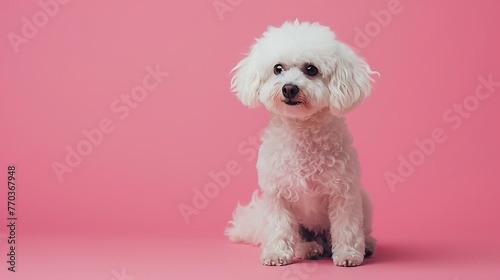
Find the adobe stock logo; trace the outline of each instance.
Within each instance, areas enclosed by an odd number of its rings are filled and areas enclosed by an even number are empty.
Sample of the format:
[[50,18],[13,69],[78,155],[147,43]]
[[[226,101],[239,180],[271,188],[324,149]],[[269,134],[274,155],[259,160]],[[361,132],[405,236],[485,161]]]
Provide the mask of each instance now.
[[254,161],[257,157],[261,137],[265,129],[261,129],[257,136],[250,136],[245,140],[239,143],[237,147],[237,154],[245,160],[229,160],[226,164],[224,169],[215,172],[211,170],[208,174],[211,180],[201,187],[196,187],[192,188],[193,196],[190,203],[180,203],[178,209],[187,226],[191,223],[193,216],[197,216],[200,215],[202,210],[207,208],[210,204],[220,193],[224,189],[230,185],[231,179],[242,173],[244,165]]
[[120,272],[114,269],[111,272],[111,274],[114,276],[108,280],[133,280],[135,279],[135,275],[133,275],[127,274],[127,273],[124,267],[123,267]]
[[68,0],[42,0],[38,1],[40,9],[34,13],[30,20],[26,17],[22,17],[21,20],[23,23],[21,30],[20,35],[13,32],[8,32],[7,37],[15,53],[19,53],[19,48],[21,44],[26,44],[37,35],[40,29],[45,27],[49,22],[50,18],[54,18],[60,11],[61,5],[65,5],[71,1]]
[[304,280],[309,279],[312,274],[318,270],[319,265],[314,261],[305,261],[295,265],[287,266],[288,268],[285,272],[282,277],[282,280]]
[[355,33],[354,40],[354,46],[358,49],[363,49],[367,47],[375,37],[376,37],[381,33],[383,29],[390,25],[395,15],[400,14],[403,10],[400,0],[389,0],[385,9],[382,9],[378,11],[371,10],[370,14],[373,18],[365,24],[361,28],[357,26],[354,29]]
[[242,0],[216,0],[212,2],[214,9],[218,16],[220,20],[220,21],[224,21],[224,14],[228,12],[231,12],[243,2]]
[[[77,142],[74,146],[68,145],[65,147],[66,155],[63,163],[56,161],[52,162],[51,166],[60,183],[63,181],[63,174],[70,173],[84,161],[82,160],[93,152],[94,148],[99,146],[103,142],[105,135],[115,131],[115,124],[112,119],[105,117],[99,121],[97,127],[89,130],[85,129],[81,131],[84,139]],[[122,94],[120,97],[113,100],[110,105],[111,112],[114,113],[114,117],[122,121],[129,117],[132,110],[138,108],[139,104],[145,100],[154,90],[156,90],[168,75],[168,73],[161,71],[160,66],[156,65],[155,67],[147,66],[146,69],[147,74],[143,78],[141,83],[133,87],[129,93]]]
[[[395,186],[405,182],[411,175],[415,173],[417,168],[423,164],[430,157],[435,153],[439,145],[445,143],[448,138],[448,134],[445,127],[441,126],[432,130],[429,137],[422,139],[415,139],[415,148],[409,152],[407,156],[399,155],[398,158],[399,163],[396,172],[389,171],[385,172],[384,176],[389,187],[392,192],[396,190]],[[486,77],[481,76],[477,77],[479,82],[474,91],[474,93],[467,96],[459,103],[455,103],[452,107],[444,111],[442,117],[444,123],[448,125],[451,130],[456,130],[460,128],[465,120],[471,117],[473,113],[479,109],[481,103],[490,98],[494,92],[496,92],[500,86],[500,82],[493,81],[491,74]]]

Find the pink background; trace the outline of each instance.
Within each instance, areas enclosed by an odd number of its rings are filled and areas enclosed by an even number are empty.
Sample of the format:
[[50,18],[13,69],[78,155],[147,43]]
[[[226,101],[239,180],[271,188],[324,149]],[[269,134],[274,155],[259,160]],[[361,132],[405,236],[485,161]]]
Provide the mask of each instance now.
[[[63,5],[43,24],[43,10],[37,1],[2,1],[0,33],[4,39],[0,41],[0,172],[3,182],[0,197],[0,222],[6,223],[7,165],[17,165],[18,260],[16,273],[7,272],[6,226],[0,226],[0,279],[127,279],[119,274],[135,276],[135,280],[156,279],[339,279],[500,279],[500,201],[500,141],[499,124],[500,86],[478,89],[489,96],[480,100],[473,96],[482,76],[500,82],[499,1],[488,1],[286,1],[213,0],[200,1],[72,1]],[[349,269],[334,267],[331,261],[299,262],[287,267],[273,268],[260,265],[258,248],[228,243],[222,233],[238,200],[246,203],[257,186],[254,149],[250,142],[266,124],[270,114],[264,109],[245,109],[229,90],[230,71],[266,27],[295,19],[319,22],[335,30],[339,38],[357,49],[382,76],[376,79],[372,97],[347,117],[363,167],[363,183],[373,197],[375,208],[374,227],[380,250],[361,267]],[[65,163],[66,147],[74,148],[86,139],[81,130],[95,130],[103,119],[109,119],[114,129],[69,173],[63,174],[60,182],[53,169],[53,162]],[[170,74],[123,118],[110,107],[139,85],[147,74],[146,66],[157,67]],[[228,163],[238,163],[238,173],[186,222],[178,209],[182,204],[193,206],[194,193],[215,181],[209,174],[225,170]],[[43,26],[17,47],[8,40],[11,32],[21,36],[25,17],[31,22],[37,13]],[[389,172],[397,174],[401,156],[419,164],[405,179],[391,187],[384,176]],[[415,141],[431,137],[434,129],[441,129],[447,139],[422,158]],[[459,118],[453,107],[465,102],[470,112]],[[219,15],[213,4],[227,3],[227,11]],[[376,18],[390,13],[391,19],[377,24]]]

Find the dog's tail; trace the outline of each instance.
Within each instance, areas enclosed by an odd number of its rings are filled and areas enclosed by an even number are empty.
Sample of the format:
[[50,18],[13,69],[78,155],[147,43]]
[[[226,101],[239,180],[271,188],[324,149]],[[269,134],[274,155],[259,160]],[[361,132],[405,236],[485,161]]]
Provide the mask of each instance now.
[[245,206],[238,204],[233,214],[233,220],[229,222],[230,225],[225,230],[224,234],[233,242],[242,242],[257,245],[261,243],[263,239],[263,232],[266,221],[262,196],[259,196],[259,191],[257,190],[252,194],[252,198],[249,204]]

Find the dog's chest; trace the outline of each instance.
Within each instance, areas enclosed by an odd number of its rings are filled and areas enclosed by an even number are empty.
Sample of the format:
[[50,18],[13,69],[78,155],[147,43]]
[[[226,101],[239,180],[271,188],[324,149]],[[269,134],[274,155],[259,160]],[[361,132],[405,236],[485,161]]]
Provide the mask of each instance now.
[[261,148],[258,165],[259,169],[259,174],[278,183],[279,187],[306,189],[310,191],[320,192],[335,179],[339,165],[345,164],[346,157],[344,149],[345,141],[344,130],[332,125],[320,127],[313,127],[301,129],[276,130],[270,131],[264,139],[263,145]]
[[314,182],[321,182],[325,179],[332,179],[324,177],[334,171],[336,163],[343,151],[343,141],[341,133],[338,131],[328,130],[328,127],[321,130],[312,129],[308,130],[297,131],[288,138],[287,145],[289,149],[284,148],[282,162],[284,170],[295,177],[300,180],[306,180]]

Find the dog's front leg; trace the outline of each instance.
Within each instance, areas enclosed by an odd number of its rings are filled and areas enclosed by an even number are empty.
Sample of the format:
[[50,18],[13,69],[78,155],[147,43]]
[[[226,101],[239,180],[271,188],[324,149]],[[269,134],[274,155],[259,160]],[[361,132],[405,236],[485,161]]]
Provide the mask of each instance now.
[[330,231],[332,239],[333,263],[338,266],[358,266],[363,262],[364,256],[365,246],[363,228],[363,217],[362,200],[361,195],[357,186],[345,184],[345,191],[340,194],[331,195],[329,205],[329,215],[331,226]]
[[261,256],[261,260],[264,265],[276,266],[287,265],[291,263],[294,255],[294,248],[298,238],[298,223],[289,210],[286,202],[274,195],[265,196],[266,202],[265,204],[268,208],[268,213],[265,231],[265,240],[263,243],[263,250]]

